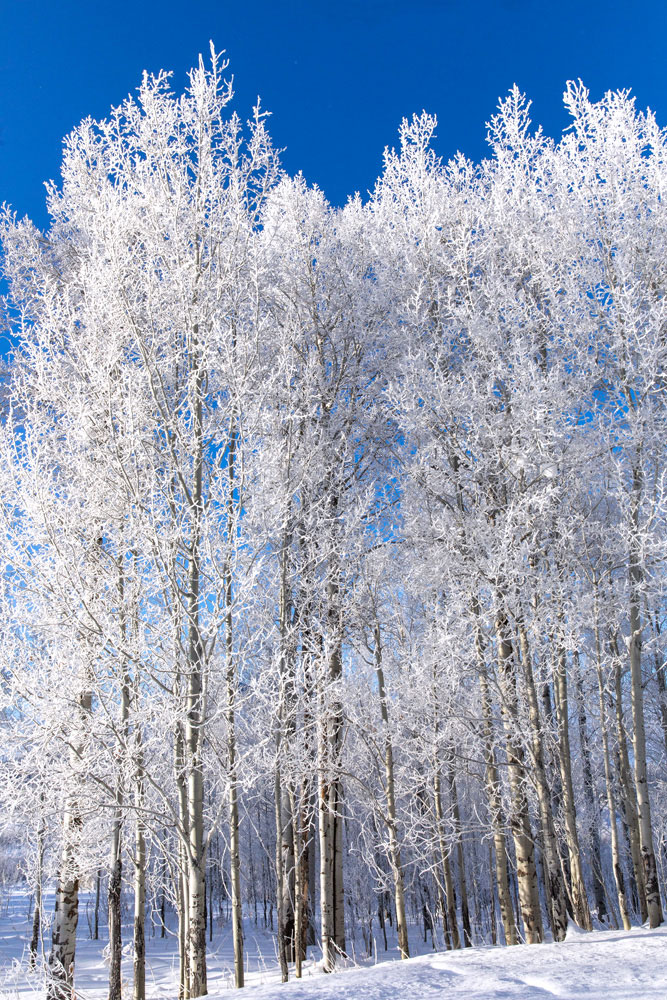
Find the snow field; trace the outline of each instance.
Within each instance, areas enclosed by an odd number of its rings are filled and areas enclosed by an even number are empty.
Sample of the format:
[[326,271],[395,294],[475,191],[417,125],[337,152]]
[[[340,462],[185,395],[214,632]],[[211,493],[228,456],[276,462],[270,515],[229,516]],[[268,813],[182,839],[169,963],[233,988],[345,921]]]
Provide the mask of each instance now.
[[[280,984],[273,935],[246,922],[247,985],[243,994],[250,1000],[433,1000],[540,1000],[551,996],[572,1000],[667,1000],[667,927],[651,931],[640,926],[629,932],[599,931],[587,935],[571,925],[565,943],[513,947],[479,947],[460,951],[423,954],[402,962],[393,957],[324,976],[312,957],[305,966],[303,980]],[[44,995],[41,975],[28,972],[26,959],[29,930],[29,897],[24,889],[5,894],[0,910],[0,1000],[36,1000]],[[106,1000],[108,969],[103,956],[105,940],[91,941],[86,913],[88,894],[82,893],[77,943],[76,1000]],[[147,939],[147,993],[150,1000],[177,1000],[178,961],[174,937]],[[231,925],[216,930],[208,952],[209,988],[211,999],[229,997],[233,990]],[[127,947],[123,971],[129,997],[131,993],[131,956]],[[43,946],[48,954],[48,933]]]

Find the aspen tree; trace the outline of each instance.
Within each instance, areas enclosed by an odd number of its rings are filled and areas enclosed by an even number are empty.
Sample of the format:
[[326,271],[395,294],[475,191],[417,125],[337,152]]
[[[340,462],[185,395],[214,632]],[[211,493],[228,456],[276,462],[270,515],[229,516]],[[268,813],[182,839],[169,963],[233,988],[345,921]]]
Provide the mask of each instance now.
[[592,930],[590,914],[583,874],[576,819],[569,733],[569,718],[566,656],[562,638],[558,637],[554,639],[555,650],[554,659],[554,689],[558,724],[559,746],[559,757],[563,795],[563,808],[570,869],[570,887],[575,920],[585,930]]
[[[56,889],[55,912],[52,925],[49,964],[50,976],[47,993],[49,1000],[72,1000],[74,993],[74,980],[76,945],[76,935],[79,913],[79,860],[77,856],[78,832],[82,824],[78,790],[73,787],[65,803],[63,815],[63,831],[61,860]],[[92,694],[84,688],[76,698],[76,712],[72,736],[69,740],[73,771],[76,775],[78,760],[82,751],[83,731],[92,706]]]
[[602,659],[602,645],[600,632],[599,585],[597,578],[593,580],[594,592],[594,615],[595,659],[598,688],[600,721],[603,749],[605,781],[609,814],[613,870],[621,919],[625,930],[629,930],[631,926],[628,903],[619,845],[615,790],[610,755],[610,744],[606,704],[606,687],[603,676]]
[[518,889],[526,940],[529,944],[538,943],[543,939],[543,932],[532,836],[525,785],[526,776],[523,751],[517,731],[517,696],[513,646],[508,634],[507,619],[503,609],[498,609],[495,623],[499,673],[501,680],[503,699],[502,708],[506,738],[509,778],[512,800],[512,812],[510,820],[516,855]]

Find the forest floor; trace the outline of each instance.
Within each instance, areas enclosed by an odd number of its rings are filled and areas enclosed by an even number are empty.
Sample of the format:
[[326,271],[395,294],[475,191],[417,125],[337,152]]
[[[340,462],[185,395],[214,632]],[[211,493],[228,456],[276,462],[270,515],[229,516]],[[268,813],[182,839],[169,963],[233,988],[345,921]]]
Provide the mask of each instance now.
[[[378,959],[358,959],[358,965],[329,976],[322,975],[313,956],[306,965],[303,980],[280,984],[273,935],[248,921],[246,928],[247,1000],[435,1000],[545,1000],[551,996],[573,1000],[665,1000],[667,996],[667,927],[652,931],[640,926],[627,933],[610,930],[586,934],[571,926],[566,942],[558,945],[503,947],[480,947],[454,952],[424,952],[425,946],[416,928],[411,945],[418,955],[404,962],[397,961],[395,949],[379,953]],[[30,925],[30,897],[24,889],[5,890],[0,899],[0,999],[5,1000],[35,1000],[43,997],[43,979],[39,973],[28,973],[26,959]],[[76,1000],[103,1000],[107,993],[107,968],[103,954],[105,941],[90,939],[91,897],[84,893],[77,945]],[[175,1000],[178,968],[175,938],[148,937],[147,992],[151,1000]],[[228,997],[233,988],[231,930],[223,924],[216,932],[208,950],[209,988],[211,998]],[[123,972],[127,980],[127,995],[131,997],[131,961],[128,953]]]

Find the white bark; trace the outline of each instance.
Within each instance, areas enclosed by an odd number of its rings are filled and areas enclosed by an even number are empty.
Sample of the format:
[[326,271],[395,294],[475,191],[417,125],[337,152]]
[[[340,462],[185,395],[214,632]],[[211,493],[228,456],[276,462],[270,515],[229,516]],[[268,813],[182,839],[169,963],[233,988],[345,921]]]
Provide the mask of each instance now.
[[595,657],[599,699],[600,722],[603,750],[604,771],[610,826],[612,861],[619,908],[624,930],[630,930],[631,925],[619,844],[617,821],[616,799],[610,754],[604,679],[602,669],[602,653],[600,635],[598,591],[596,580],[594,596],[595,600],[594,607]]
[[384,734],[385,799],[386,803],[386,823],[389,840],[390,860],[393,878],[399,952],[402,959],[409,958],[409,948],[405,904],[404,881],[400,844],[398,839],[393,748],[389,725],[389,709],[385,685],[380,628],[376,621],[374,629],[374,657],[381,716]]
[[563,808],[570,869],[570,885],[572,902],[576,923],[585,930],[591,930],[592,926],[583,874],[576,821],[576,814],[571,765],[571,755],[569,735],[569,721],[566,656],[563,646],[559,644],[555,657],[554,676],[554,689],[559,739],[559,758],[563,796]]
[[[76,931],[79,913],[79,871],[80,861],[77,855],[81,819],[79,803],[79,789],[73,788],[66,800],[63,817],[63,836],[60,869],[56,886],[55,909],[52,927],[52,944],[49,960],[48,1000],[74,1000],[74,979],[76,948]],[[75,727],[83,725],[91,710],[92,700],[90,692],[83,692],[79,697],[76,709],[77,718],[74,723]],[[79,737],[75,736],[70,751],[74,773],[82,749]]]
[[634,771],[637,800],[641,852],[648,916],[650,927],[655,928],[663,922],[663,917],[653,839],[650,800],[648,787],[642,669],[641,659],[643,626],[641,620],[640,604],[643,573],[639,548],[639,508],[642,485],[642,478],[638,465],[633,470],[632,533],[629,563],[630,589],[630,635],[629,648],[632,702]]
[[512,802],[512,811],[510,822],[515,848],[519,897],[526,942],[532,944],[542,942],[543,931],[534,853],[534,844],[530,823],[525,784],[526,779],[523,750],[517,728],[517,701],[514,652],[507,631],[507,622],[504,613],[499,613],[496,620],[499,672],[501,678],[503,698],[503,715],[505,727],[509,782]]

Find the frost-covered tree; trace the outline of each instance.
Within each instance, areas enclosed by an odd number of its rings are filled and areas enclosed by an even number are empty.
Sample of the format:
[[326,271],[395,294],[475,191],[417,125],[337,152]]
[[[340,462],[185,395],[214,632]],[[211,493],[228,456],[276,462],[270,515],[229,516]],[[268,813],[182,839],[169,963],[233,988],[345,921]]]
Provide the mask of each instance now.
[[426,113],[404,122],[372,195],[336,209],[302,177],[282,178],[259,107],[246,127],[231,113],[223,65],[213,51],[178,97],[162,72],[103,120],[83,122],[66,141],[61,184],[48,187],[51,226],[45,233],[3,211],[3,264],[16,349],[2,380],[2,682],[7,834],[26,816],[34,863],[26,873],[37,893],[56,880],[48,993],[59,1000],[73,996],[78,895],[82,879],[108,885],[111,1000],[121,996],[121,894],[134,895],[134,997],[145,996],[145,914],[153,906],[165,932],[174,909],[183,999],[207,993],[206,939],[225,898],[230,902],[236,987],[244,982],[244,919],[274,920],[282,979],[300,974],[313,946],[330,972],[360,945],[370,955],[375,931],[406,958],[417,930],[435,946],[564,939],[569,919],[581,926],[663,920],[667,805],[659,778],[667,753],[665,654],[665,316],[664,134],[622,91],[594,104],[580,85],[565,94],[573,125],[558,142],[531,126],[527,100],[514,87],[488,123],[489,159],[440,161],[432,149],[436,120]]

